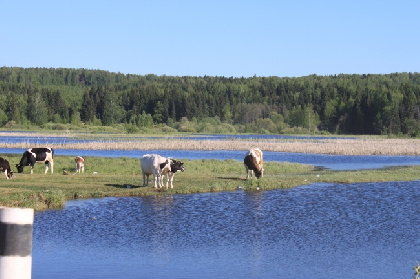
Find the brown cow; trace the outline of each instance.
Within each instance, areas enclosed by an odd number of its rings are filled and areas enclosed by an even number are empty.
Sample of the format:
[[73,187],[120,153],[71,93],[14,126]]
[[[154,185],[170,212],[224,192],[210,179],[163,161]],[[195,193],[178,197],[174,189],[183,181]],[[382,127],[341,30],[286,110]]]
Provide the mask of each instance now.
[[84,172],[85,162],[84,158],[80,156],[77,156],[75,159],[75,168],[77,173]]
[[258,148],[252,148],[246,155],[244,159],[244,164],[246,169],[247,175],[246,179],[248,179],[250,175],[252,179],[252,173],[254,172],[256,177],[259,178],[263,176],[263,170],[264,172],[263,165],[263,152]]

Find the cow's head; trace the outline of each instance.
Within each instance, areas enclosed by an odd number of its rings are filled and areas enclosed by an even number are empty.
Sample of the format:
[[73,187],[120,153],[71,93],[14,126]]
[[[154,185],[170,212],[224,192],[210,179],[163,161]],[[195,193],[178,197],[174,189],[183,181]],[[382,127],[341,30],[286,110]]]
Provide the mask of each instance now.
[[12,179],[14,174],[13,170],[9,170],[8,169],[7,174],[8,179]]
[[16,168],[18,169],[18,173],[23,173],[24,166],[20,164],[16,164]]
[[263,169],[260,170],[256,169],[254,171],[256,177],[259,178],[262,176]]
[[180,161],[176,161],[174,160],[171,165],[171,171],[174,173],[178,171],[180,171],[184,172],[185,170],[184,163]]

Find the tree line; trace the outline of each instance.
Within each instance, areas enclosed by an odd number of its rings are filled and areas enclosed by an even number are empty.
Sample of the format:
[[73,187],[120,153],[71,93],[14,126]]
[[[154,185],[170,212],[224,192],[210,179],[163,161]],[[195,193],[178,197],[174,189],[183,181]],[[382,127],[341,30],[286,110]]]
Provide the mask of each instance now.
[[420,73],[364,74],[345,74],[325,76],[312,75],[301,77],[255,77],[244,78],[209,76],[172,76],[138,75],[115,73],[99,70],[56,68],[23,68],[1,67],[0,72],[0,128],[14,123],[40,126],[50,123],[79,125],[83,123],[107,126],[123,123],[129,127],[138,128],[160,125],[183,131],[211,131],[211,126],[223,126],[231,132],[284,133],[293,131],[310,132],[324,131],[337,134],[407,134],[413,136],[420,134]]

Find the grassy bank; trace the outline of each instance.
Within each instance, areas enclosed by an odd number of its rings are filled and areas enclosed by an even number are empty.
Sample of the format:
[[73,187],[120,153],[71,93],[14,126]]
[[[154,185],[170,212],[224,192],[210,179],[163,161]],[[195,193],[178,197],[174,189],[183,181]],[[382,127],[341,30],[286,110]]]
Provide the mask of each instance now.
[[[264,190],[279,188],[284,189],[317,182],[349,183],[360,182],[411,180],[418,179],[418,174],[420,167],[409,167],[380,170],[346,171],[341,172],[320,170],[308,165],[274,162],[266,162],[264,166],[265,174],[262,179],[245,180],[245,171],[242,163],[234,160],[185,160],[186,172],[175,174],[174,189],[168,189],[154,190],[152,186],[143,187],[139,159],[127,158],[106,158],[96,157],[86,158],[86,168],[84,174],[75,174],[73,157],[63,156],[55,157],[54,174],[43,175],[44,168],[43,164],[36,164],[33,175],[29,175],[31,169],[27,166],[23,174],[16,173],[14,179],[6,180],[4,175],[0,175],[0,205],[12,207],[31,207],[37,210],[62,207],[66,200],[82,198],[119,196],[140,196],[195,193],[237,190],[238,186],[247,191]],[[0,154],[4,158],[14,165],[21,157],[17,155]],[[63,175],[63,170],[69,171],[72,175]]]

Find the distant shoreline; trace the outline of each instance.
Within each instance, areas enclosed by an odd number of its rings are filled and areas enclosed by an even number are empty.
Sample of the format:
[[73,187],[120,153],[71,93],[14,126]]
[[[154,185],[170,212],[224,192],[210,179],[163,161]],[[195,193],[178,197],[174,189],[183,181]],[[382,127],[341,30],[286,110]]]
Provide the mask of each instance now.
[[[110,135],[113,139],[107,140],[106,136],[94,142],[74,143],[52,144],[50,146],[57,149],[103,150],[203,150],[207,151],[216,150],[247,150],[254,147],[258,147],[264,151],[325,154],[338,155],[391,155],[396,156],[401,155],[420,156],[420,139],[389,139],[371,138],[349,139],[344,138],[330,139],[284,139],[255,139],[251,140],[245,139],[207,140],[173,139],[168,139],[164,138],[160,139],[132,139],[128,136],[120,140],[118,135]],[[24,149],[32,147],[42,147],[46,144],[33,144],[29,146],[24,140],[25,136],[21,133],[12,133],[2,136],[12,136],[16,134],[23,136],[22,142],[12,143],[0,143],[0,148],[20,148]],[[77,134],[62,134],[54,135],[54,137],[73,137],[78,135]],[[45,137],[45,134],[35,133],[28,133],[28,136],[36,136]]]

